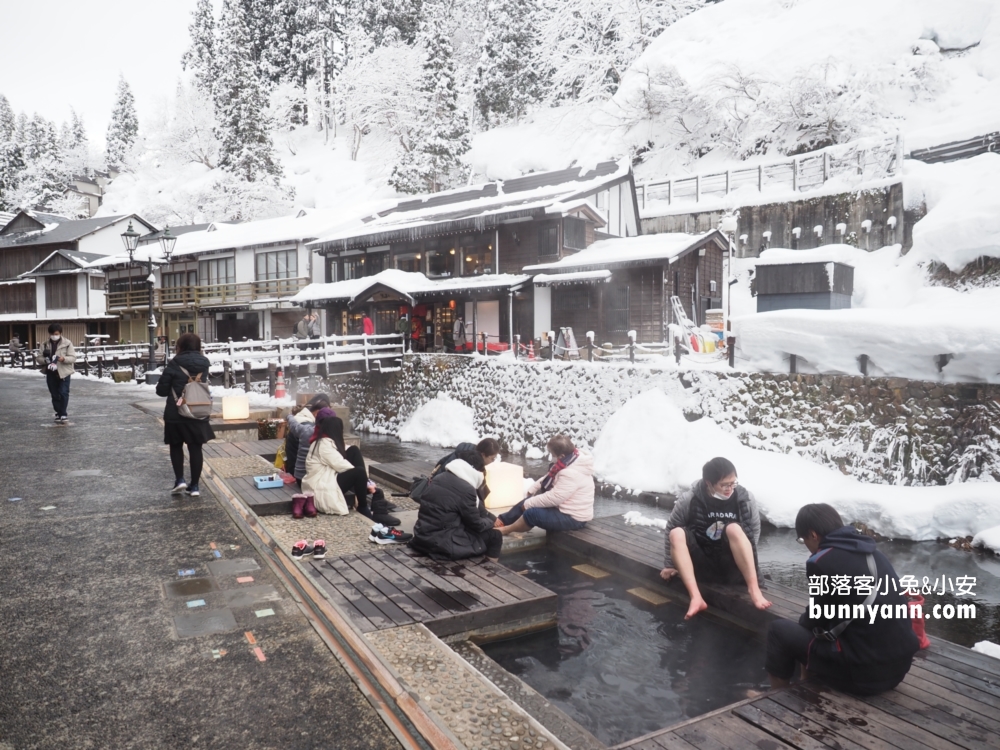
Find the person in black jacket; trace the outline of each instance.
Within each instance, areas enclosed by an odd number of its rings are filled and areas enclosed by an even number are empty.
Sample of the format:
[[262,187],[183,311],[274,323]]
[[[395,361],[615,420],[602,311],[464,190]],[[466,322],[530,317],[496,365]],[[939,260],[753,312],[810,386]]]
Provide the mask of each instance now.
[[[920,643],[913,631],[907,601],[891,563],[876,547],[874,540],[845,525],[836,510],[828,504],[809,504],[800,509],[796,521],[796,532],[811,554],[805,564],[811,587],[809,606],[797,623],[783,619],[773,620],[768,629],[766,667],[773,687],[788,685],[799,662],[809,674],[840,690],[860,695],[874,695],[894,688],[906,676]],[[871,576],[868,555],[873,557],[877,575]],[[868,598],[872,590],[877,592],[872,601]]]
[[495,518],[478,499],[477,492],[484,482],[485,465],[479,452],[462,450],[446,465],[445,469],[432,478],[422,499],[410,546],[439,560],[457,560],[484,555],[493,562],[497,560],[501,551],[503,537],[499,530],[493,528]]
[[[200,495],[199,482],[203,464],[202,445],[216,437],[208,421],[182,417],[178,412],[176,403],[189,379],[201,375],[202,382],[208,383],[210,362],[202,353],[200,337],[193,333],[184,333],[176,341],[176,355],[168,363],[156,385],[156,394],[166,398],[164,413],[164,442],[170,446],[170,456],[176,479],[171,494],[180,494],[186,490],[193,498]],[[187,445],[191,468],[191,483],[184,482],[184,445]]]
[[[496,460],[497,456],[501,453],[501,446],[495,438],[484,438],[476,444],[465,442],[459,443],[454,450],[438,461],[429,477],[433,477],[443,471],[450,462],[456,458],[460,451],[475,451],[482,457],[484,465],[488,465]],[[478,499],[484,503],[489,491],[485,481],[477,491]]]

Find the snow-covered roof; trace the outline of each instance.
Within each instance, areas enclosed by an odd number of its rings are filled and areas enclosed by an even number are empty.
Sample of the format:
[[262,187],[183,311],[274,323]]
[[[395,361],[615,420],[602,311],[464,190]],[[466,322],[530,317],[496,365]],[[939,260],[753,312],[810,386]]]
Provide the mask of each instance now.
[[[175,258],[251,246],[311,239],[351,218],[352,214],[337,210],[300,209],[293,215],[263,220],[238,223],[217,222],[207,225],[205,229],[179,234],[171,258]],[[157,241],[138,246],[133,260],[145,262],[150,259],[158,263],[164,262],[161,247]],[[109,266],[128,263],[128,256],[125,252],[97,261],[96,266]]]
[[524,217],[555,207],[559,214],[582,208],[578,200],[629,177],[631,168],[627,161],[603,163],[588,171],[577,168],[529,175],[511,180],[493,182],[473,187],[433,194],[400,202],[388,210],[359,219],[321,236],[309,245],[323,252],[385,244],[448,232],[491,229],[506,220]]
[[810,263],[839,263],[851,266],[857,252],[856,248],[845,244],[832,244],[815,248],[800,250],[781,248],[771,248],[763,251],[756,260],[756,266],[779,265]]
[[[92,263],[104,257],[94,253],[87,253],[65,249],[60,249],[52,252],[40,263],[29,271],[21,274],[19,278],[35,276],[85,273],[89,271]],[[46,265],[56,256],[60,256],[68,260],[75,265],[75,268],[67,269],[56,269],[44,270]]]
[[501,274],[488,274],[470,277],[453,277],[445,279],[430,279],[422,273],[408,272],[396,269],[388,269],[372,276],[330,283],[311,284],[289,299],[293,303],[299,305],[318,302],[345,301],[352,303],[356,300],[364,299],[369,291],[376,287],[394,291],[401,296],[412,299],[420,296],[517,287],[530,279],[529,275]]
[[724,247],[727,241],[724,235],[717,230],[701,234],[666,233],[625,238],[613,238],[599,241],[594,243],[586,249],[555,262],[528,266],[523,269],[525,272],[550,271],[554,273],[590,269],[595,269],[609,265],[659,260],[673,261],[690,251],[714,239]]
[[608,270],[592,270],[590,271],[581,271],[565,273],[549,274],[539,274],[533,277],[533,283],[537,286],[550,286],[579,283],[587,283],[606,282],[611,280],[612,272]]
[[144,227],[153,232],[155,228],[134,214],[100,217],[77,220],[68,220],[52,215],[26,212],[30,216],[44,225],[43,229],[28,232],[0,235],[0,247],[25,246],[73,242],[93,233],[113,225],[126,218],[134,220],[140,224],[140,229]]

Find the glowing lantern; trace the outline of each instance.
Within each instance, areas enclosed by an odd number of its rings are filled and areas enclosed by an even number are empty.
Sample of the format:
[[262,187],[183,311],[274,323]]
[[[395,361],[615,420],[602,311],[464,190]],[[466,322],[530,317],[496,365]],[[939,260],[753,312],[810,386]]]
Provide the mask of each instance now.
[[524,482],[523,467],[514,464],[497,461],[486,466],[486,484],[490,491],[486,499],[486,508],[506,508],[515,505],[524,498]]
[[235,395],[233,396],[224,396],[222,400],[223,420],[245,420],[249,419],[249,399],[247,395]]

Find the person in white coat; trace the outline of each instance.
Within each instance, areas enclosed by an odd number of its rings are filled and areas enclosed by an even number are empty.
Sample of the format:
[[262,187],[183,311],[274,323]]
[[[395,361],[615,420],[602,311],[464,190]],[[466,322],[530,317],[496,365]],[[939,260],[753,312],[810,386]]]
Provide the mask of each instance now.
[[372,514],[368,501],[368,493],[376,490],[374,484],[369,481],[360,451],[357,447],[345,448],[343,436],[343,422],[332,409],[323,408],[316,415],[316,427],[306,460],[306,473],[302,483],[302,492],[314,495],[316,511],[329,514],[346,515],[349,511],[344,492],[348,490],[353,491],[356,499],[358,512],[371,519]]
[[546,476],[535,482],[529,490],[527,498],[496,519],[495,526],[503,535],[527,531],[534,527],[539,527],[549,531],[581,530],[592,517],[595,491],[593,476],[593,456],[577,449],[568,436],[558,435],[549,440],[547,447],[554,462]]

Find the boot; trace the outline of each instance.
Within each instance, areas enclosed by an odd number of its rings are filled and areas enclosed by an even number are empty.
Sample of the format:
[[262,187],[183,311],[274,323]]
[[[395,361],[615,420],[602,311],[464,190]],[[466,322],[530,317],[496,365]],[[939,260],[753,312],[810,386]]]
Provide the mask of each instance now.
[[305,497],[305,501],[304,514],[308,517],[313,518],[317,516],[317,511],[315,505],[315,499],[313,494],[307,494]]
[[400,525],[400,520],[393,516],[389,515],[389,505],[381,489],[376,489],[375,493],[371,496],[371,519],[376,523],[380,523],[384,526],[389,527],[394,527]]
[[295,519],[299,519],[303,518],[303,512],[306,501],[306,496],[303,494],[294,494],[292,497],[292,517]]

